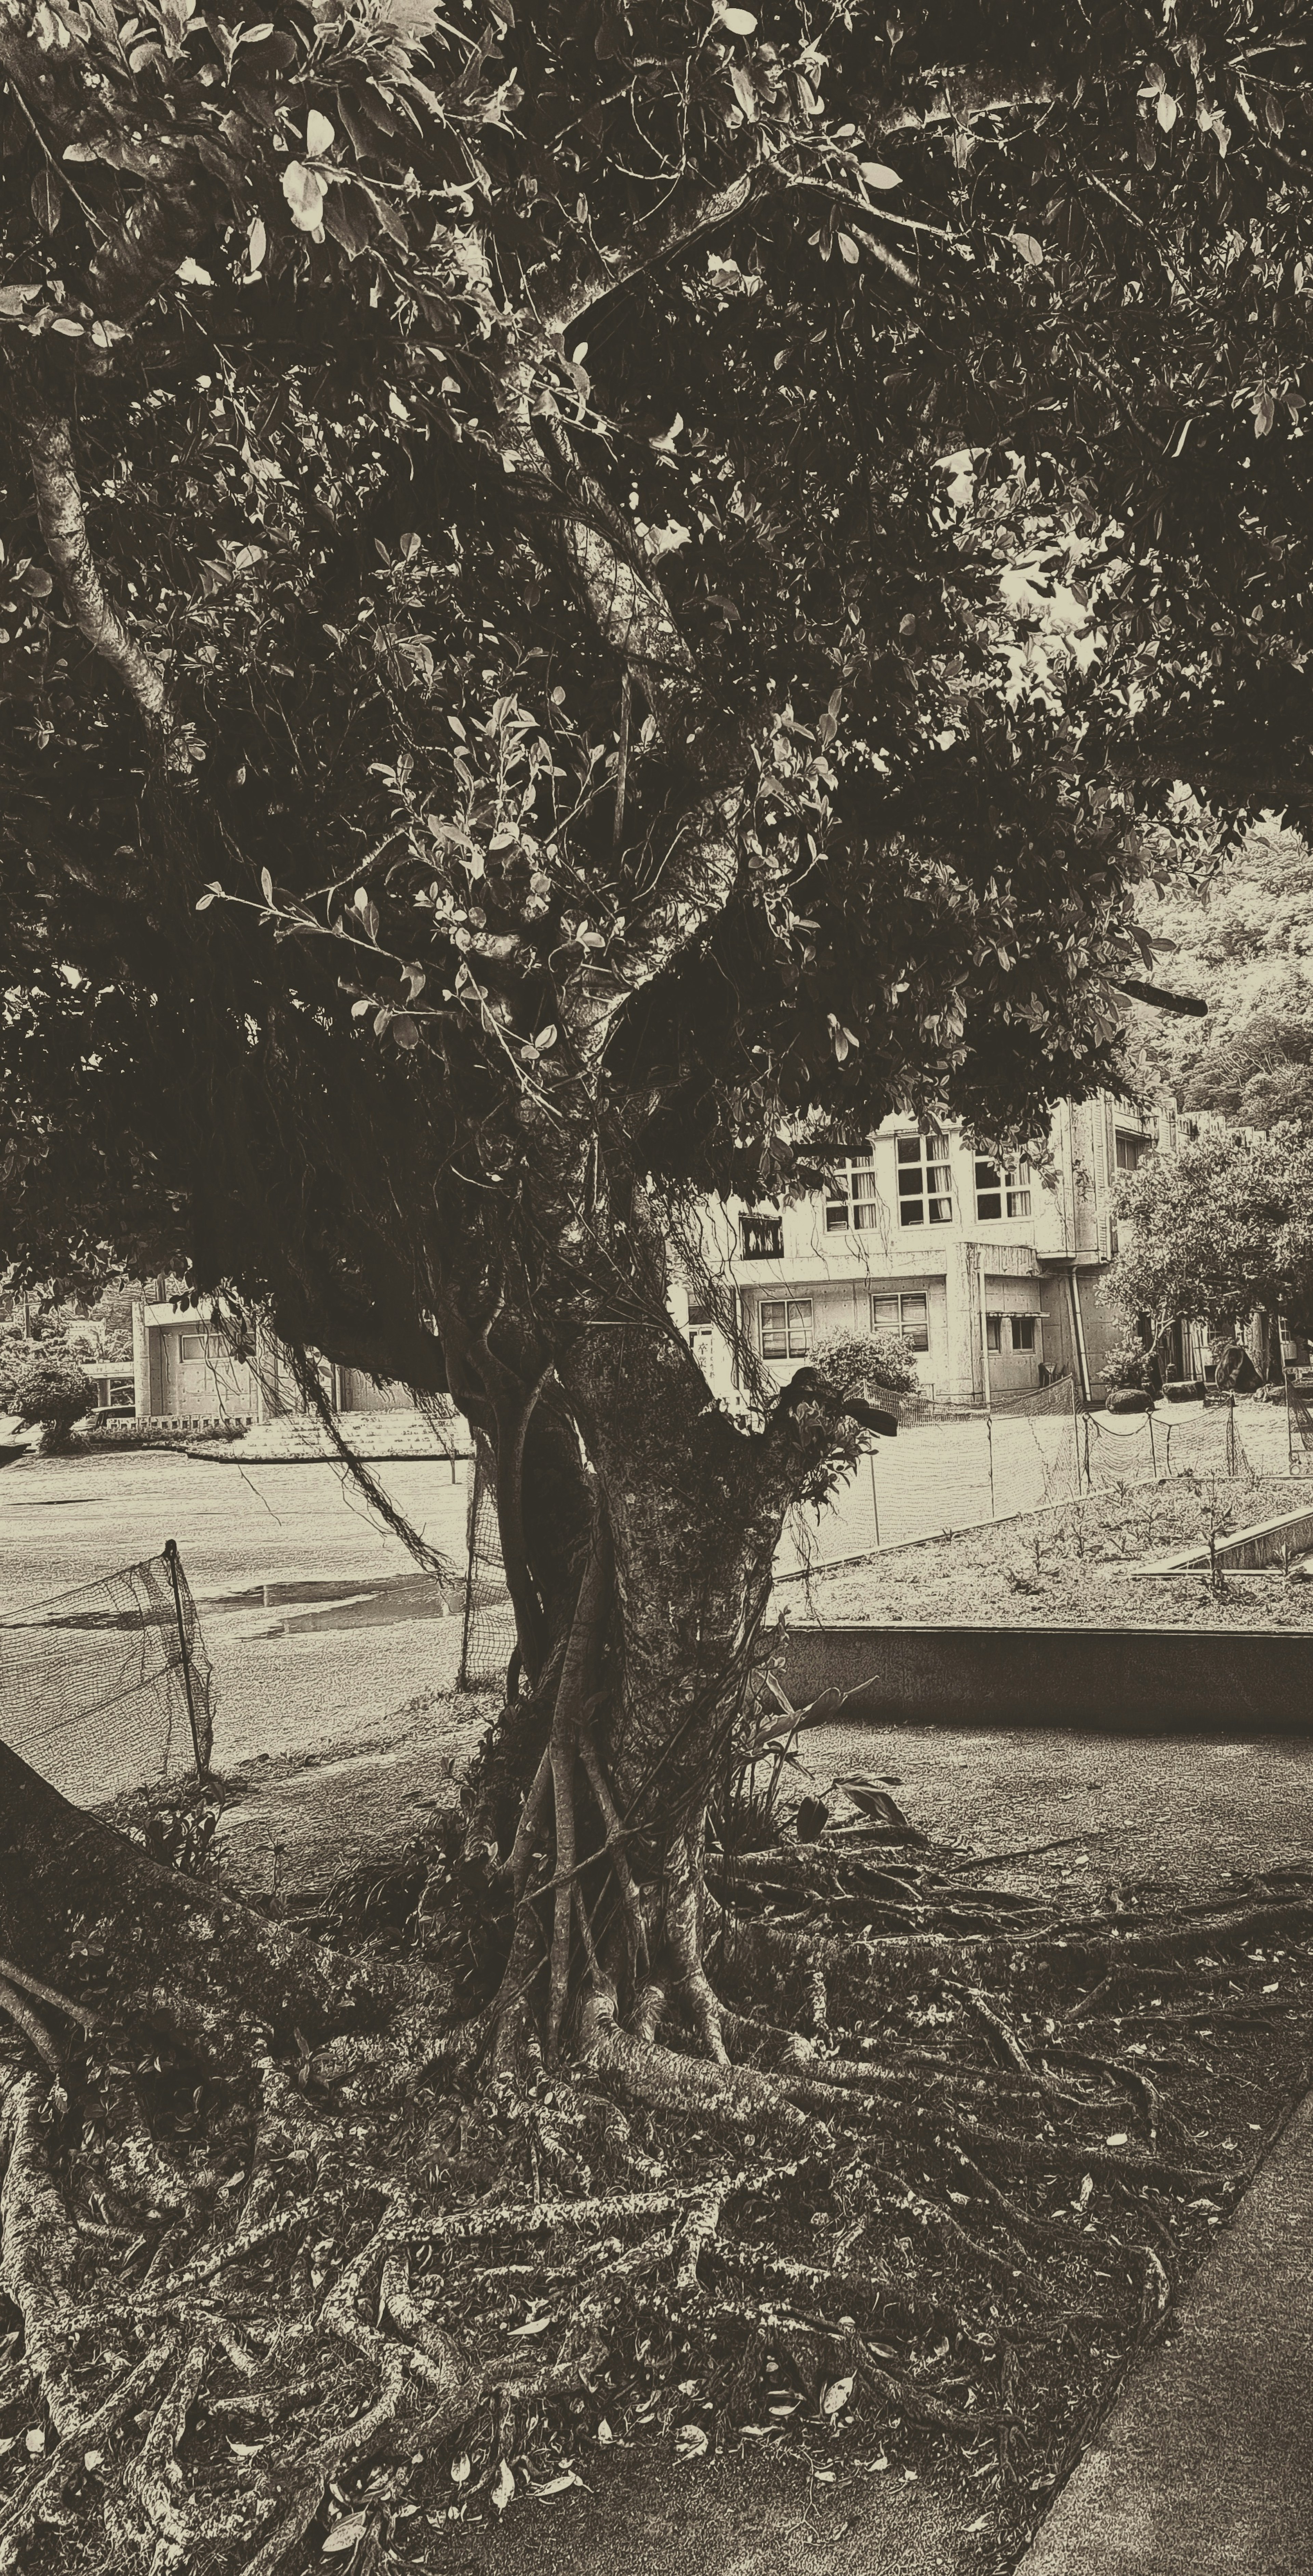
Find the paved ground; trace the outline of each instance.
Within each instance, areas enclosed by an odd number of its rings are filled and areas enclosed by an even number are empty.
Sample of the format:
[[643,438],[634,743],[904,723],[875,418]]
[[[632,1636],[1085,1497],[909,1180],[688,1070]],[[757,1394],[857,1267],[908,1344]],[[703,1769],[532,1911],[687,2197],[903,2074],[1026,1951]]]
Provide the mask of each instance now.
[[1313,2297],[1313,2095],[1304,2103],[1182,2306],[1178,2334],[1143,2362],[1023,2562],[1023,2576],[1309,2576],[1313,2566]]
[[[378,1471],[390,1495],[453,1568],[450,1586],[416,1583],[413,1561],[332,1466],[298,1465],[241,1470],[168,1452],[137,1452],[61,1461],[31,1458],[0,1471],[0,1616],[157,1553],[175,1535],[199,1609],[217,1686],[216,1760],[229,1764],[254,1754],[387,1734],[389,1717],[405,1705],[452,1689],[458,1660],[467,1496],[444,1462],[395,1465]],[[390,1616],[381,1624],[365,1594],[389,1584]],[[126,1701],[104,1712],[107,1731],[131,1713]],[[285,1595],[309,1583],[320,1595],[306,1602]],[[68,1795],[81,1794],[81,1783],[60,1780]]]
[[[1268,1737],[1236,1742],[1031,1729],[999,1734],[928,1726],[884,1731],[835,1726],[807,1733],[800,1748],[815,1794],[823,1796],[834,1776],[859,1771],[885,1780],[918,1826],[979,1853],[1004,1853],[1070,1839],[1067,1849],[1038,1856],[1041,1873],[1104,1889],[1123,1881],[1177,1893],[1217,1885],[1231,1872],[1313,1854],[1313,1738]],[[1001,1883],[1028,1884],[1028,1864],[996,1872]]]

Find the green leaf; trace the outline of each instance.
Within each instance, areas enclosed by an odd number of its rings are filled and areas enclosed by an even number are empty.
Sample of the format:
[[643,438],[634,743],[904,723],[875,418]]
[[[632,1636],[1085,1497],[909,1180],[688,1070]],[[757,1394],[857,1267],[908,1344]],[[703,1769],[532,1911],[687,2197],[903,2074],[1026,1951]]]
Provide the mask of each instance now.
[[1044,246],[1033,236],[1027,233],[1013,232],[1009,237],[1016,249],[1027,264],[1034,266],[1042,265],[1045,258]]
[[60,220],[63,192],[59,181],[53,171],[46,167],[38,171],[32,179],[30,194],[32,208],[37,220],[47,233],[53,233]]
[[881,190],[896,188],[902,184],[900,175],[886,165],[875,162],[863,162],[859,165],[861,176],[868,186]]

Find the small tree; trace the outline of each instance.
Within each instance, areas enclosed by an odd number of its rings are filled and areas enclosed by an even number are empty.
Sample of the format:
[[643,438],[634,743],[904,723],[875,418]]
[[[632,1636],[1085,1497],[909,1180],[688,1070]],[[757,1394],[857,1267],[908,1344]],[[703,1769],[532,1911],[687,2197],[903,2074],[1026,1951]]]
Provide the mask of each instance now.
[[58,1450],[68,1446],[73,1426],[94,1407],[95,1393],[77,1357],[57,1350],[34,1354],[15,1379],[12,1408],[24,1424],[41,1427],[45,1449]]

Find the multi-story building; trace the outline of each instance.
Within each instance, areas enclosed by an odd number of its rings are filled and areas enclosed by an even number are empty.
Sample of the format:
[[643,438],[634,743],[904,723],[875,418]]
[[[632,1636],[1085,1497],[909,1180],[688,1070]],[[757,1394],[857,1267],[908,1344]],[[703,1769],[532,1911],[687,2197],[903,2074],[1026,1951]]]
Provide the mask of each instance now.
[[[730,1205],[706,1210],[704,1249],[708,1267],[734,1301],[739,1332],[770,1377],[783,1384],[829,1335],[842,1330],[899,1332],[911,1344],[924,1391],[939,1399],[986,1403],[1068,1374],[1086,1402],[1098,1396],[1111,1348],[1125,1337],[1125,1327],[1101,1292],[1117,1246],[1116,1181],[1155,1152],[1170,1155],[1206,1121],[1184,1119],[1166,1094],[1147,1112],[1104,1095],[1058,1108],[1044,1152],[1004,1164],[978,1152],[957,1127],[893,1117],[847,1156],[828,1190],[781,1207]],[[677,1312],[719,1397],[732,1401],[740,1392],[731,1339],[693,1291],[676,1290]],[[1176,1367],[1186,1375],[1202,1364],[1201,1336],[1184,1323],[1177,1328]]]

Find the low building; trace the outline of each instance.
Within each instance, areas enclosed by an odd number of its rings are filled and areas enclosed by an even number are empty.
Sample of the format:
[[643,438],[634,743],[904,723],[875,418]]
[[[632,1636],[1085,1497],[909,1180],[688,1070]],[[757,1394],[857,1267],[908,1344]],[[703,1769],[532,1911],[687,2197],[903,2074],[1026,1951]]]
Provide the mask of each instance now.
[[[720,1298],[732,1297],[738,1331],[769,1378],[784,1384],[832,1333],[899,1332],[912,1347],[923,1391],[934,1400],[986,1404],[1069,1376],[1084,1401],[1098,1400],[1111,1351],[1126,1335],[1102,1291],[1117,1246],[1116,1181],[1154,1153],[1171,1154],[1200,1121],[1183,1121],[1167,1096],[1144,1112],[1103,1094],[1089,1102],[1058,1107],[1044,1151],[1005,1164],[978,1152],[959,1127],[892,1117],[837,1167],[831,1188],[780,1207],[714,1206],[705,1211],[704,1257]],[[715,1392],[729,1403],[742,1397],[731,1337],[693,1290],[676,1290],[676,1318],[688,1333]],[[1184,1323],[1176,1329],[1175,1366],[1184,1376],[1202,1368],[1203,1337]]]
[[[133,1376],[136,1419],[144,1425],[195,1429],[223,1425],[256,1425],[305,1412],[300,1395],[274,1340],[257,1326],[254,1360],[235,1359],[216,1323],[210,1301],[179,1295],[136,1300],[133,1312]],[[317,1362],[325,1394],[334,1412],[357,1414],[414,1410],[414,1397],[408,1389],[390,1382],[376,1383],[367,1373],[322,1361]]]

